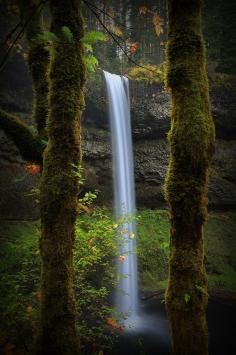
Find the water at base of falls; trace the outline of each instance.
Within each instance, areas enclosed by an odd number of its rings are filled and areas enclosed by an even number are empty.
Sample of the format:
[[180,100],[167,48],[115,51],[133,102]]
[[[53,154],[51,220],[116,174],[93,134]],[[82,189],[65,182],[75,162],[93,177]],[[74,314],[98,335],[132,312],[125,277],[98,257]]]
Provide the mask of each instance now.
[[125,77],[109,73],[104,71],[104,75],[106,84],[109,109],[109,116],[111,129],[112,147],[113,175],[115,215],[118,221],[123,220],[120,230],[120,256],[117,265],[117,269],[119,281],[117,286],[115,304],[117,311],[126,315],[125,325],[132,327],[137,324],[138,316],[138,297],[137,274],[136,237],[135,209],[136,211],[135,201],[134,178],[133,157],[130,113],[129,90],[129,83],[127,78]]

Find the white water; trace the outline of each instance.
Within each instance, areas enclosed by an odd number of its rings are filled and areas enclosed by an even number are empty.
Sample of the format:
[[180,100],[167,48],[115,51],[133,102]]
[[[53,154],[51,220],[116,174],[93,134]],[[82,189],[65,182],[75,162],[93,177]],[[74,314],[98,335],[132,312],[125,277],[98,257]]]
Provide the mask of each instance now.
[[134,175],[132,141],[130,115],[129,88],[128,78],[110,73],[104,71],[104,75],[106,84],[108,100],[112,142],[112,150],[113,170],[114,192],[115,215],[118,220],[126,218],[121,228],[121,234],[123,241],[120,247],[120,257],[117,264],[119,283],[116,292],[116,308],[119,312],[123,312],[128,316],[128,320],[134,320],[137,315],[138,302],[137,271],[136,240],[135,205]]

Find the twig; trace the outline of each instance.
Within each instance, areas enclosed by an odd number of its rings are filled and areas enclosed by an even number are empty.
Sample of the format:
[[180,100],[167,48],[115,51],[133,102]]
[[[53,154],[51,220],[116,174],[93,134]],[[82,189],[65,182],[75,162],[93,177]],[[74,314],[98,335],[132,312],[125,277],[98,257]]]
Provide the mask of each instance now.
[[[38,10],[41,11],[42,7],[40,10],[41,5],[43,5],[49,0],[41,0],[29,17],[22,26],[21,30],[20,31],[17,35],[15,39],[10,46],[4,56],[0,64],[0,71],[3,69],[6,63],[10,53],[19,39],[21,38],[24,33],[25,29],[33,17],[33,16],[37,14]],[[19,27],[18,25],[17,28]]]
[[105,11],[101,9],[95,5],[87,1],[88,6],[89,5],[98,11],[104,14],[108,17],[115,21],[118,25],[126,29],[132,30],[133,29],[132,27],[128,27],[125,25],[124,25],[116,20],[116,19]]
[[100,18],[100,17],[93,8],[90,7],[89,3],[85,0],[83,0],[83,1],[94,15],[102,26],[112,38],[114,41],[131,63],[135,64],[136,66],[144,69],[154,73],[155,75],[156,73],[156,72],[139,64],[130,57],[130,56],[125,50],[120,43],[116,38],[114,34],[110,31],[102,21]]
[[22,23],[21,21],[17,23],[15,27],[11,30],[12,31],[8,33],[5,39],[0,46],[0,48],[2,48],[12,36],[14,33],[18,28],[19,27],[21,27]]

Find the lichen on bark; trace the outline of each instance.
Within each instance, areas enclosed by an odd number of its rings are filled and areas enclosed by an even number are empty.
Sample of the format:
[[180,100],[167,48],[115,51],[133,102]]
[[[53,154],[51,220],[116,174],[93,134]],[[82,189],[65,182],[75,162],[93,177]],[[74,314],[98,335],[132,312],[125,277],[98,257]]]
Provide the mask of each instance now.
[[207,216],[207,193],[209,168],[214,150],[214,141],[215,137],[209,98],[208,81],[206,71],[205,49],[201,29],[201,0],[169,0],[169,30],[167,54],[168,63],[167,80],[172,96],[171,128],[168,136],[170,143],[171,153],[168,171],[165,183],[165,194],[169,206],[170,228],[169,282],[166,294],[166,307],[169,320],[172,339],[172,350],[175,355],[208,355],[208,338],[205,311],[208,299],[207,292],[207,278],[204,263],[203,225]]
[[84,99],[83,90],[85,78],[85,70],[83,56],[83,46],[80,40],[83,36],[83,20],[81,14],[81,5],[80,0],[59,1],[51,0],[50,5],[52,17],[51,31],[56,35],[55,48],[55,53],[51,63],[49,81],[50,81],[49,92],[48,143],[44,153],[43,171],[41,185],[41,211],[42,233],[40,245],[42,264],[42,275],[41,279],[42,299],[40,331],[37,343],[37,354],[79,355],[79,339],[75,323],[75,305],[73,285],[73,251],[79,182],[76,170],[81,161],[81,140],[80,136],[81,124],[81,115],[84,108]]

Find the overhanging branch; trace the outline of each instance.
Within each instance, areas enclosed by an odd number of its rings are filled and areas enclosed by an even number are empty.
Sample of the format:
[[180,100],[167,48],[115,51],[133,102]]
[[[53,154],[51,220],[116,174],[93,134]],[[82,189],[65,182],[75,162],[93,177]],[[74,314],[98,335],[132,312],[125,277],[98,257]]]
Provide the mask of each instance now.
[[40,163],[42,162],[42,154],[45,146],[41,140],[37,136],[33,134],[29,126],[23,122],[13,115],[8,113],[1,109],[0,110],[0,127],[10,139],[14,142],[18,149],[23,159],[33,162]]

